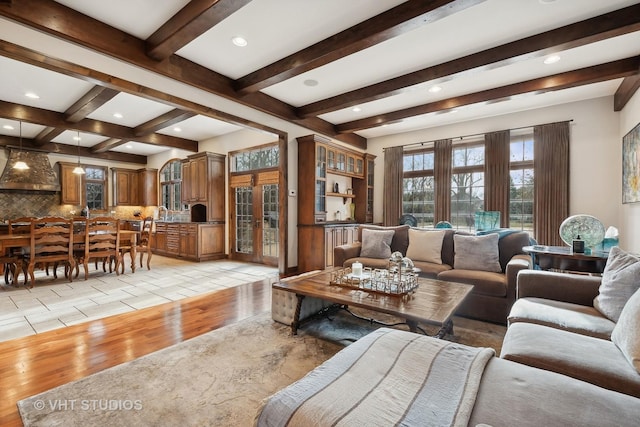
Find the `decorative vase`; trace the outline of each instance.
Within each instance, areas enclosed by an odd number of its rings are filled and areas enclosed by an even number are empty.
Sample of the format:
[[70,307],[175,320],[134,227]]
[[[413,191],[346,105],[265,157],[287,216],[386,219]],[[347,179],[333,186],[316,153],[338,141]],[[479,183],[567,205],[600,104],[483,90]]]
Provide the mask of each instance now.
[[351,202],[353,203],[350,203],[350,216],[352,220],[355,219],[355,203]]

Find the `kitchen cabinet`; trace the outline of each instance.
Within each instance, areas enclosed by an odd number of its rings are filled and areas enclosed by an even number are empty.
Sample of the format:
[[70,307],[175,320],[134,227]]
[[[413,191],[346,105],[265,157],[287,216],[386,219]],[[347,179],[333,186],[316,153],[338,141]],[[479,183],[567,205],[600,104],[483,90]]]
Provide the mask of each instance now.
[[82,187],[82,175],[73,173],[74,168],[77,166],[77,163],[58,162],[60,169],[61,199],[61,204],[65,204],[83,206]]
[[113,202],[115,206],[154,206],[158,204],[158,186],[157,169],[151,169],[145,168],[136,170],[120,168],[112,168],[113,196]]
[[352,223],[345,224],[335,223],[329,223],[322,225],[298,225],[299,241],[305,244],[299,244],[298,259],[298,270],[302,272],[323,269],[333,266],[334,258],[333,253],[336,246],[352,243],[357,240],[357,232],[358,224]]
[[224,223],[200,223],[188,222],[184,223],[156,222],[156,229],[154,237],[152,240],[152,249],[154,253],[165,256],[200,261],[219,259],[225,257],[224,233]]
[[187,157],[182,163],[182,177],[183,175],[182,200],[184,204],[201,204],[206,206],[206,222],[211,222],[224,221],[225,169],[225,155],[207,152],[200,152]]

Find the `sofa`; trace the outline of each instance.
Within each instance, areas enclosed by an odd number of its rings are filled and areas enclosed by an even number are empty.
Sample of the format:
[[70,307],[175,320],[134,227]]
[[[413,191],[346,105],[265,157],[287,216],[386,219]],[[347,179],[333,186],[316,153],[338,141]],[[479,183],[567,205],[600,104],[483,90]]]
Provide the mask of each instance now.
[[[363,232],[368,237],[374,232],[393,232],[389,247],[390,252],[400,252],[411,259],[416,267],[420,269],[419,276],[474,285],[473,291],[455,314],[495,323],[506,324],[507,315],[515,299],[517,274],[520,270],[532,268],[531,257],[523,252],[522,248],[530,244],[529,233],[518,231],[506,230],[481,236],[451,229],[416,229],[405,225],[389,227],[370,225],[359,225],[357,233],[358,239],[355,243],[334,247],[334,266],[350,266],[356,261],[362,263],[364,267],[379,268],[387,268],[389,264],[389,256],[370,257],[372,250],[363,255]],[[485,262],[486,250],[474,250],[474,245],[485,240],[493,240],[493,263]],[[464,240],[466,252],[462,252]],[[465,264],[465,260],[474,261]]]
[[257,427],[351,425],[360,426],[414,425],[525,426],[637,426],[640,418],[640,399],[606,389],[560,374],[495,357],[492,349],[471,347],[399,330],[380,328],[345,348],[301,379],[266,399],[258,410],[255,421]]
[[[613,315],[605,308],[601,298],[607,293],[602,284],[608,278],[606,266],[602,277],[533,270],[519,272],[517,280],[517,298],[508,317],[508,327],[504,339],[500,358],[563,374],[617,392],[640,397],[640,291],[635,291],[622,306],[619,316]],[[637,262],[635,279],[630,276],[630,286],[640,287],[640,262]],[[611,277],[619,279],[619,275]]]

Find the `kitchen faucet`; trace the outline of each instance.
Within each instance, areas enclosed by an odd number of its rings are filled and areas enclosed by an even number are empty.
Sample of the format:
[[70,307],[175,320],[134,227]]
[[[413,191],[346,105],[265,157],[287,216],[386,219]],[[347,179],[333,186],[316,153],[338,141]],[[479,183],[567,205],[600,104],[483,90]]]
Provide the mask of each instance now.
[[165,206],[162,205],[158,207],[158,214],[160,217],[160,213],[162,209],[164,212],[164,216],[162,217],[163,221],[167,221],[168,210],[167,209]]

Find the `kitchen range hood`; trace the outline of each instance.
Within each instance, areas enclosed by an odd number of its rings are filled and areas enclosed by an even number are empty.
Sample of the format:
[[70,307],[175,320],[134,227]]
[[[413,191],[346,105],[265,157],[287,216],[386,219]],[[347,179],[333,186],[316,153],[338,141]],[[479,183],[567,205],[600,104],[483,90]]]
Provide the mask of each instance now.
[[[20,150],[12,147],[8,148],[9,152],[8,159],[3,172],[0,178],[0,190],[12,190],[43,191],[53,192],[60,191],[60,185],[59,180],[50,163],[47,152],[29,151]],[[23,161],[30,167],[27,169],[15,169],[14,166],[19,161]]]

